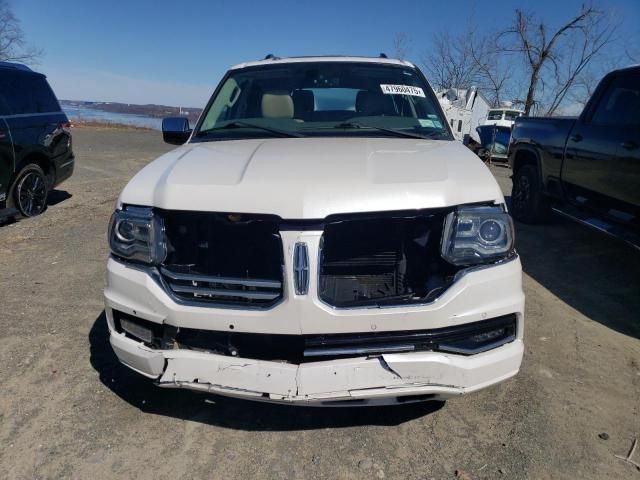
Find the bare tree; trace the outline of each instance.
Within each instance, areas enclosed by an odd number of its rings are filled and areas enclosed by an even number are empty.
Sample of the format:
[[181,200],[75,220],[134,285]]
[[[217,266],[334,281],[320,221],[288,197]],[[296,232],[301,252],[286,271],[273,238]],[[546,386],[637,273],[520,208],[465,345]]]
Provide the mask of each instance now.
[[457,36],[453,36],[447,33],[438,33],[433,36],[433,48],[423,56],[423,62],[432,82],[440,89],[477,87],[488,98],[492,104],[499,104],[509,86],[510,72],[506,62],[507,56],[496,46],[493,33],[483,36],[478,35],[471,25],[466,32]]
[[[434,87],[440,89],[477,87],[492,104],[497,105],[507,99],[522,107],[528,115],[539,112],[550,116],[569,107],[575,111],[593,91],[599,80],[606,72],[640,58],[640,46],[619,42],[615,35],[618,22],[606,12],[591,6],[583,6],[575,16],[556,28],[552,28],[534,14],[516,10],[512,26],[504,30],[479,33],[470,19],[465,33],[454,35],[445,31],[434,34],[429,51],[424,53],[421,60]],[[405,48],[407,36],[398,34],[395,43],[397,52],[406,52]]]
[[405,60],[409,51],[411,46],[412,40],[410,36],[403,32],[400,32],[395,34],[393,41],[394,57],[401,60]]
[[607,49],[606,54],[601,54],[598,62],[592,62],[579,72],[570,90],[566,96],[572,104],[574,112],[578,109],[584,107],[593,94],[597,86],[603,77],[610,71],[632,64],[638,63],[639,54],[634,52],[634,48],[633,44],[626,43],[620,49],[618,42],[612,44],[616,47]]
[[[527,92],[524,102],[524,111],[528,114],[541,103],[541,96],[546,90],[548,99],[546,112],[549,116],[556,111],[592,59],[600,53],[604,47],[612,42],[614,27],[603,12],[591,6],[582,7],[580,13],[550,34],[550,28],[532,14],[517,10],[513,26],[498,37],[513,39],[513,45],[503,47],[504,52],[515,52],[523,54],[528,70],[528,81]],[[547,70],[551,75],[544,75]]]
[[434,34],[433,44],[431,49],[423,55],[422,61],[432,83],[439,89],[460,88],[467,88],[471,86],[477,73],[477,66],[469,49],[470,41],[468,33],[455,37],[446,32]]
[[640,62],[640,44],[626,44],[624,47],[624,55],[625,61],[631,64],[636,64]]
[[[567,97],[577,106],[584,107],[593,94],[597,85],[603,76],[600,70],[586,69],[577,76],[575,80],[572,88]],[[612,70],[612,68],[606,70]]]
[[10,61],[26,63],[34,63],[42,54],[41,50],[28,45],[18,19],[14,15],[10,5],[7,0],[0,0],[0,61]]
[[[554,71],[554,79],[555,87],[552,92],[551,100],[547,105],[546,115],[550,116],[555,113],[567,96],[575,87],[577,82],[582,82],[583,86],[590,96],[597,85],[600,75],[594,73],[590,76],[584,75],[593,57],[597,56],[612,40],[614,31],[609,25],[601,26],[605,21],[605,16],[597,16],[589,19],[579,35],[572,36],[568,45],[568,53],[563,60]],[[609,70],[616,68],[620,64],[612,66]]]
[[474,82],[480,91],[484,93],[490,100],[493,105],[499,105],[510,88],[509,82],[511,79],[510,67],[507,62],[508,57],[501,52],[493,40],[494,35],[489,35],[485,37],[480,37],[476,35],[471,35],[468,47],[472,59],[475,66]]

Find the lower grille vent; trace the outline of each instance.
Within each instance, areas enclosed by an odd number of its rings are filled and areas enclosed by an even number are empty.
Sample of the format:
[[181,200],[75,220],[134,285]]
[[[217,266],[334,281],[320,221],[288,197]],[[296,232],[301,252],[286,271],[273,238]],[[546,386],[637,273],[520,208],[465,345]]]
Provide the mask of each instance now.
[[425,351],[435,351],[466,355],[472,355],[493,349],[515,340],[517,333],[517,321],[515,313],[483,321],[443,328],[413,331],[371,332],[347,334],[305,335],[287,335],[208,331],[193,329],[180,328],[175,339],[179,348],[199,350],[218,354],[243,358],[274,361],[282,361],[296,364],[333,359],[386,354]]
[[268,305],[280,298],[282,289],[281,281],[262,279],[247,279],[209,276],[194,274],[177,273],[161,267],[161,272],[172,292],[181,299],[203,301],[245,303],[259,305]]

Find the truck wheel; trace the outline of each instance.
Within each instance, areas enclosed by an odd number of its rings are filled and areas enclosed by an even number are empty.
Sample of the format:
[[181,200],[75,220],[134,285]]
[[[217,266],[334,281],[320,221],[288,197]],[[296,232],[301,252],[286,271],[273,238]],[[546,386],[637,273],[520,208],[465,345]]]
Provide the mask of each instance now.
[[513,218],[524,223],[541,223],[548,219],[550,209],[548,200],[543,193],[536,166],[534,165],[525,165],[517,171],[513,178],[513,182],[511,198],[511,213]]
[[36,216],[44,211],[46,207],[49,190],[46,177],[41,167],[35,164],[29,164],[20,171],[10,193],[10,198],[14,207],[18,209],[23,216],[28,217]]

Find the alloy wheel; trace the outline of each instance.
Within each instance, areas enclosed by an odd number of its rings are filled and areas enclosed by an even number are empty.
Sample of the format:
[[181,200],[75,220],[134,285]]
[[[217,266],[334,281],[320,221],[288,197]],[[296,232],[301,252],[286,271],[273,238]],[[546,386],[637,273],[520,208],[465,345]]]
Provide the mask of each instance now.
[[40,214],[44,209],[46,205],[47,193],[47,188],[45,178],[38,172],[32,171],[26,173],[19,182],[16,188],[16,199],[17,205],[21,213],[28,217]]

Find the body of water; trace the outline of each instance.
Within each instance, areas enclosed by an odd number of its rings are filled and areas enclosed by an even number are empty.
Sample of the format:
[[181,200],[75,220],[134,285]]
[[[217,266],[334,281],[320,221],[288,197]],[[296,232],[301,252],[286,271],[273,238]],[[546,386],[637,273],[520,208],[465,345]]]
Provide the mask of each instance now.
[[153,128],[151,129],[161,130],[162,119],[150,117],[142,115],[138,115],[122,113],[115,113],[98,110],[87,106],[82,106],[62,105],[63,110],[71,121],[93,121],[115,123],[140,127]]

